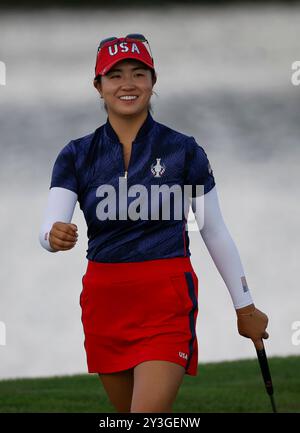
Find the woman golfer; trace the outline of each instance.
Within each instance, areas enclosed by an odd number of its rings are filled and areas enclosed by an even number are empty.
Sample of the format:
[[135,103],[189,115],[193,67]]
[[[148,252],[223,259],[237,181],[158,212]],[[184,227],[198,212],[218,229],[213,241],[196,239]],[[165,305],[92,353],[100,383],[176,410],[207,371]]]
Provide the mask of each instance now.
[[112,37],[102,41],[97,51],[94,85],[104,102],[108,114],[107,121],[90,134],[70,141],[60,152],[54,164],[45,220],[40,231],[40,243],[50,252],[69,250],[77,244],[77,228],[71,221],[77,200],[87,223],[88,246],[86,272],[82,279],[83,288],[80,297],[88,369],[88,373],[98,373],[111,402],[118,412],[170,412],[184,374],[197,375],[198,355],[196,324],[198,309],[198,279],[191,264],[187,226],[186,198],[190,200],[204,242],[231,295],[236,312],[239,334],[252,339],[257,346],[269,335],[265,331],[268,321],[267,316],[256,308],[251,297],[237,249],[224,223],[219,206],[214,177],[205,151],[193,138],[156,121],[151,114],[150,100],[157,77],[149,44],[143,35],[131,34],[121,38]]

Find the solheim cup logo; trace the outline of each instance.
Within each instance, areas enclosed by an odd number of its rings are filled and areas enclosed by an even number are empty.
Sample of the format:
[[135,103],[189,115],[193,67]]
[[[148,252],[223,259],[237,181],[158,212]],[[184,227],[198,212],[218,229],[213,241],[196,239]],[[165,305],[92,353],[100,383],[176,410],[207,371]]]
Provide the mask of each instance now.
[[0,346],[5,346],[6,344],[6,326],[4,322],[0,321]]
[[163,173],[164,173],[166,168],[164,164],[160,162],[161,160],[161,158],[156,158],[156,163],[151,165],[151,171],[155,178],[156,177],[161,177]]

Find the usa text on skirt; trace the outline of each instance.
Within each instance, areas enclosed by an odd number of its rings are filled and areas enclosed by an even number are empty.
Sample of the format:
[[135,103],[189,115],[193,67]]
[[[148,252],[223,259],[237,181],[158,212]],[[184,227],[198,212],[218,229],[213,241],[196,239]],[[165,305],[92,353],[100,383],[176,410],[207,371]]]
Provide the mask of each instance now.
[[196,323],[198,312],[198,279],[194,271],[189,257],[177,257],[135,262],[111,263],[88,261],[86,272],[82,279],[83,288],[79,298],[82,311],[81,317],[85,338],[84,344],[86,352],[89,373],[110,373],[128,369],[146,360],[165,360],[174,362],[185,367],[185,374],[196,376],[198,364],[198,346],[196,332]]

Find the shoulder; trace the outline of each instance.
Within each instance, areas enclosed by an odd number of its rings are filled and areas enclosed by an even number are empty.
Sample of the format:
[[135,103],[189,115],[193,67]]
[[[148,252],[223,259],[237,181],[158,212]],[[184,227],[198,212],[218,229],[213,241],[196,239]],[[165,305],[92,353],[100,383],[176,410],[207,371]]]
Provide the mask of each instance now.
[[104,125],[102,125],[94,130],[94,131],[82,136],[72,139],[65,145],[61,151],[61,153],[66,154],[70,158],[74,160],[76,166],[81,166],[90,156],[92,154],[95,147],[96,141],[95,139],[97,138],[98,134],[102,132]]
[[97,131],[101,130],[101,126],[94,131],[85,135],[70,140],[60,151],[57,157],[56,161],[56,165],[63,167],[67,165],[73,169],[79,172],[80,170],[85,168],[89,161],[93,152],[94,144],[95,140],[93,140]]
[[169,137],[174,139],[175,137],[177,140],[178,141],[184,141],[189,138],[189,136],[165,124],[155,121],[157,129],[159,133],[164,134]]
[[75,156],[83,149],[87,147],[88,147],[92,140],[94,133],[94,132],[81,137],[74,139],[69,140],[69,142],[63,146],[59,152],[60,155],[67,156]]
[[174,146],[177,150],[179,149],[186,154],[195,152],[195,149],[199,148],[199,150],[203,148],[195,141],[194,137],[180,131],[160,122],[156,122],[157,126],[157,132],[160,142],[164,141],[170,146]]
[[180,153],[184,154],[184,158],[185,164],[189,164],[193,160],[199,164],[199,162],[206,164],[208,159],[206,151],[204,146],[197,141],[194,137],[182,132],[175,129],[169,126],[156,121],[159,140],[161,144],[164,140],[168,147],[173,146],[174,150],[179,151],[180,149]]
[[68,147],[71,152],[76,156],[80,154],[83,154],[88,152],[92,144],[95,134],[102,126],[101,127],[92,132],[80,137],[71,140],[65,147]]
[[159,132],[163,133],[171,138],[175,139],[179,142],[183,143],[184,147],[188,150],[192,151],[198,148],[205,150],[204,149],[195,139],[194,137],[175,129],[165,124],[155,121],[156,124]]

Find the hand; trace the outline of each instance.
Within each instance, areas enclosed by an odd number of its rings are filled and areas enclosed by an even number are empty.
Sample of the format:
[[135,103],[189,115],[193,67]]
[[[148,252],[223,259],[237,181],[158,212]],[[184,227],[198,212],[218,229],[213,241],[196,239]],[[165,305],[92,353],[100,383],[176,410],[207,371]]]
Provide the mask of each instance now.
[[239,334],[247,338],[251,338],[257,350],[258,349],[262,349],[263,345],[262,338],[265,339],[269,338],[269,334],[265,330],[268,323],[268,319],[267,315],[255,307],[254,304],[252,304],[245,307],[236,310],[237,318],[237,323]]
[[77,231],[77,227],[75,224],[60,222],[55,222],[52,226],[49,235],[49,241],[51,248],[57,251],[63,250],[67,250],[72,249],[75,245],[77,241],[78,237]]

